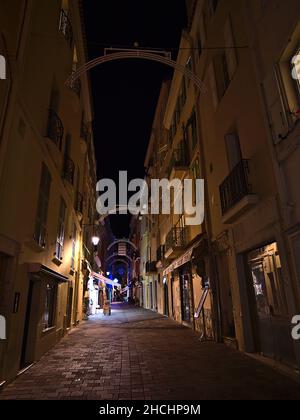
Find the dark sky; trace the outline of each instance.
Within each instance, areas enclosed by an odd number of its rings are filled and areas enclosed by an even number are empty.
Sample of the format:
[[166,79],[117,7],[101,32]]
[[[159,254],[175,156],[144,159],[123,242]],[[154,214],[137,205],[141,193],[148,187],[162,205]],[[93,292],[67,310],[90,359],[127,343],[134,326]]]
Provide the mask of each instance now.
[[[155,108],[161,84],[164,79],[172,77],[172,70],[161,64],[143,60],[135,60],[131,59],[106,63],[93,69],[91,73],[92,88],[94,99],[94,134],[99,177],[118,179],[119,170],[127,170],[129,178],[144,178],[144,160],[153,120]],[[83,0],[85,14],[89,60],[104,54],[104,46],[123,47],[132,47],[135,42],[139,43],[140,47],[171,50],[175,60],[182,30],[186,25],[185,0]],[[111,222],[114,233],[117,237],[127,236],[129,218],[125,216],[112,216]]]

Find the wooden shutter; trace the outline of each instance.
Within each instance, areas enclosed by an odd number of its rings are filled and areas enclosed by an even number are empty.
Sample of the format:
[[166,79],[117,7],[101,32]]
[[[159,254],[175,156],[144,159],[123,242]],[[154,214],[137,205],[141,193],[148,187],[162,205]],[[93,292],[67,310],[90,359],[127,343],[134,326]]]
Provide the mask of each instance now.
[[269,118],[273,136],[274,144],[278,143],[281,139],[282,136],[286,135],[289,127],[283,100],[281,96],[280,86],[277,78],[276,69],[274,69],[265,79],[263,82],[263,87],[266,104],[268,110]]

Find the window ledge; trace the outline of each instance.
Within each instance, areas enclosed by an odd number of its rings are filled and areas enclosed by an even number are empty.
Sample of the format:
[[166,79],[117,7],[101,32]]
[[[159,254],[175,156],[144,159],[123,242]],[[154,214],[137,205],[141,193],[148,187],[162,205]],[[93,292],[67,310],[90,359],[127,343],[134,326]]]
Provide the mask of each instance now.
[[225,224],[231,224],[235,222],[239,217],[258,202],[258,196],[255,194],[249,194],[244,197],[235,205],[224,214],[222,218],[222,223]]
[[53,327],[49,327],[49,328],[43,330],[43,335],[46,335],[52,333],[50,332],[54,332],[56,327],[54,325]]
[[42,246],[37,243],[39,242],[37,242],[33,239],[31,239],[31,240],[27,242],[27,246],[28,246],[33,250],[36,252],[40,252],[38,253],[44,252],[46,248],[46,243],[45,246]]

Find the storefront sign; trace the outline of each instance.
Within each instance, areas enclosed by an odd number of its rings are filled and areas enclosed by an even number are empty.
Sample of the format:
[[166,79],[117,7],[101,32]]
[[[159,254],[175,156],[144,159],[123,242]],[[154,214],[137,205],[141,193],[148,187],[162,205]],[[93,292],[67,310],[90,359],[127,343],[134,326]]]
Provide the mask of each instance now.
[[176,269],[177,268],[185,264],[191,260],[193,249],[198,245],[195,245],[195,246],[191,248],[185,253],[180,257],[177,259],[169,266],[164,270],[163,275],[165,276]]

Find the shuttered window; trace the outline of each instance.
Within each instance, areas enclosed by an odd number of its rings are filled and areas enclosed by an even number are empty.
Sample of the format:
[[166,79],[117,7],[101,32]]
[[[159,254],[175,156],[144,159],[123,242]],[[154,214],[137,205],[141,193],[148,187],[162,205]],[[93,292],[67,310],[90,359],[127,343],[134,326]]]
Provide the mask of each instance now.
[[56,245],[56,258],[58,259],[62,259],[62,255],[64,243],[65,233],[65,221],[66,207],[65,203],[63,199],[61,199],[60,209],[59,214],[58,227]]
[[38,203],[36,215],[36,219],[34,236],[34,240],[42,247],[44,247],[46,243],[46,238],[48,209],[51,181],[51,176],[45,164],[43,162],[42,167],[41,178],[39,192]]

